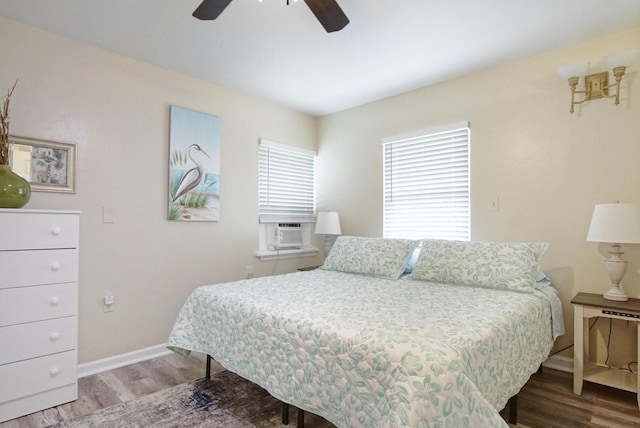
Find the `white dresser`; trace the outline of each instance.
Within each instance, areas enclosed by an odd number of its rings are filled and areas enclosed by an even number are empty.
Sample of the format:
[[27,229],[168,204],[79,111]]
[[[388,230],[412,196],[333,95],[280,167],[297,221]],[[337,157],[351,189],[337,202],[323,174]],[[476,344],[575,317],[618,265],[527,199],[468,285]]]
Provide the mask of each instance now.
[[77,399],[77,332],[79,212],[71,211],[0,209],[0,422],[38,411]]

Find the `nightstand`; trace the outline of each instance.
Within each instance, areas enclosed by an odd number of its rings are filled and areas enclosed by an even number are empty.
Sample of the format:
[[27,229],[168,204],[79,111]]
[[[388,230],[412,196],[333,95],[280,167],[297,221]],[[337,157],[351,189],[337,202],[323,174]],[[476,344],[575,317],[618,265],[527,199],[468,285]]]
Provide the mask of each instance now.
[[[640,299],[629,298],[629,300],[623,302],[604,299],[602,295],[582,292],[577,294],[571,302],[574,306],[574,358],[573,391],[577,396],[581,394],[584,380],[636,393],[638,398],[638,405],[640,409],[640,395],[638,395],[638,385],[640,385],[640,372],[634,373],[594,364],[589,361],[589,318],[598,317],[625,320],[640,325]],[[640,327],[638,333],[638,344],[637,355],[640,355]]]

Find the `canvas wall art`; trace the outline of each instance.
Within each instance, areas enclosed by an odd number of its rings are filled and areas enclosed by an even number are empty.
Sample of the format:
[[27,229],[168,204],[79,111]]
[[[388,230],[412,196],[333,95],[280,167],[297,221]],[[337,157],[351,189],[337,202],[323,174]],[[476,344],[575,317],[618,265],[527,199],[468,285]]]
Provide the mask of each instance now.
[[176,221],[218,221],[220,212],[220,164],[221,122],[220,117],[175,106],[170,106],[169,190],[168,219]]

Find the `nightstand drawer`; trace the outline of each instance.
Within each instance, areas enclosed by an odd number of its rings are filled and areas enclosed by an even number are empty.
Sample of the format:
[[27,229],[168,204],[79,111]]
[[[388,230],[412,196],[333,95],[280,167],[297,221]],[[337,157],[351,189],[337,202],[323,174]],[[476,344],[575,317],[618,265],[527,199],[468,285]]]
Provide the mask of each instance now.
[[74,214],[60,214],[44,213],[32,214],[27,211],[21,210],[10,211],[6,210],[2,212],[2,219],[0,223],[0,250],[12,250],[58,248],[77,248],[79,239],[79,216]]
[[75,349],[77,340],[77,318],[74,316],[51,320],[9,326],[0,328],[0,342],[2,346],[0,350],[0,365],[36,357]]
[[77,358],[75,350],[22,361],[10,364],[0,365],[0,379],[2,379],[2,386],[0,390],[0,402],[5,402],[62,386],[75,383],[77,376]]
[[77,315],[77,283],[60,284],[6,289],[0,289],[0,326],[6,326],[16,324]]
[[59,250],[19,251],[0,251],[0,284],[0,288],[18,287],[45,284],[51,284],[77,281],[78,269],[78,249],[64,249]]

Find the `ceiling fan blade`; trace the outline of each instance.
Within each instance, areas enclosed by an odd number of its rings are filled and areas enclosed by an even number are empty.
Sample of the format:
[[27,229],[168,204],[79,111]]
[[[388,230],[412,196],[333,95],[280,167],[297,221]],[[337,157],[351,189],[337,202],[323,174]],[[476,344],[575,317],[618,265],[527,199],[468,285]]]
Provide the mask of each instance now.
[[215,20],[231,2],[233,0],[204,0],[192,14],[196,18],[202,20]]
[[349,22],[349,20],[335,0],[304,0],[305,2],[328,33],[342,30]]

